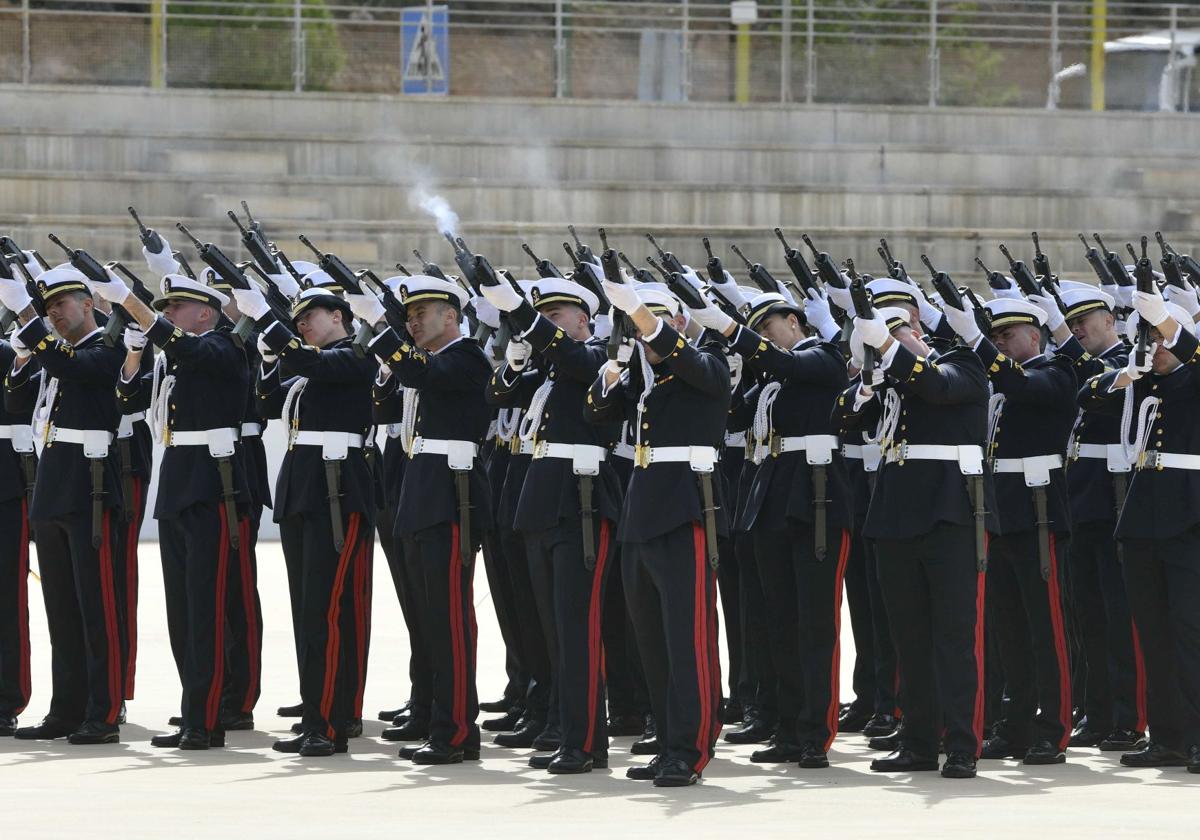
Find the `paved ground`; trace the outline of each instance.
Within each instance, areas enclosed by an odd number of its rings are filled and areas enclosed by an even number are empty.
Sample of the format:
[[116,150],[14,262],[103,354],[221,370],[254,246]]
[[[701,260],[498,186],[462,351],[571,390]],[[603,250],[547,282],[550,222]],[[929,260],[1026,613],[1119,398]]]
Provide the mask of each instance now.
[[[1014,762],[988,762],[978,780],[952,782],[933,774],[887,778],[868,772],[869,753],[856,735],[841,736],[832,751],[833,769],[820,771],[755,766],[748,761],[749,748],[721,747],[702,784],[689,789],[665,791],[624,779],[629,739],[614,740],[612,769],[578,777],[552,777],[526,767],[522,756],[488,745],[481,763],[438,769],[416,768],[395,758],[395,747],[376,738],[383,724],[368,722],[366,737],[353,741],[349,756],[303,760],[271,752],[269,743],[291,724],[273,715],[276,706],[298,700],[281,555],[277,544],[262,545],[260,565],[265,618],[264,693],[258,716],[259,731],[231,733],[227,749],[196,753],[154,751],[147,742],[176,710],[178,684],[167,646],[156,545],[144,546],[138,693],[119,746],[91,747],[0,740],[0,798],[4,838],[107,837],[390,837],[432,826],[474,837],[531,836],[548,830],[569,831],[571,836],[716,835],[753,828],[821,836],[957,834],[981,838],[1025,831],[1033,837],[1200,836],[1200,777],[1181,771],[1124,771],[1111,755],[1089,750],[1072,751],[1067,766],[1025,769]],[[406,690],[400,669],[408,644],[382,561],[377,572],[374,634],[366,699],[368,711],[398,704]],[[479,684],[484,698],[498,694],[503,684],[499,639],[481,570],[476,580],[481,634]],[[48,650],[38,582],[31,580],[35,697],[23,720],[36,723],[46,708],[48,690]],[[846,631],[844,672],[853,647]]]

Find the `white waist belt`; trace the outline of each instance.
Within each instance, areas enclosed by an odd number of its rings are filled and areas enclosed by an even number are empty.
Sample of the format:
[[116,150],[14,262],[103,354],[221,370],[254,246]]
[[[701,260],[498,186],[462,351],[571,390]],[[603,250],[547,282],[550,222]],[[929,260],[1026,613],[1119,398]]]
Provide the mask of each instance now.
[[599,471],[599,465],[605,458],[608,452],[605,448],[593,445],[556,443],[544,441],[538,441],[533,450],[533,459],[549,458],[569,460],[572,462],[573,472],[578,475],[597,475]]
[[963,475],[983,475],[983,457],[982,448],[978,445],[909,444],[905,443],[890,448],[886,454],[886,463],[903,463],[909,460],[956,461]]
[[624,442],[618,442],[613,448],[612,453],[614,456],[632,461],[636,456],[636,450],[634,445]]
[[1050,471],[1054,469],[1061,469],[1063,465],[1063,456],[1056,454],[1018,458],[998,458],[992,460],[992,468],[994,473],[1019,473],[1023,474],[1026,486],[1033,487],[1047,486],[1050,482]]
[[364,441],[362,434],[328,431],[297,431],[292,434],[291,446],[318,446],[322,448],[322,456],[325,461],[346,460],[349,448],[362,448]]
[[419,454],[445,455],[450,469],[458,471],[472,469],[474,459],[479,451],[475,442],[458,440],[429,439],[417,436],[413,441],[409,457],[414,457]]
[[84,449],[84,456],[90,459],[97,459],[106,457],[113,438],[112,434],[104,430],[86,430],[65,428],[51,425],[47,427],[45,439],[45,443],[68,443],[82,445]]
[[863,461],[863,467],[866,472],[877,472],[882,456],[882,450],[879,444],[847,444],[842,444],[842,453],[844,458]]
[[169,447],[186,446],[206,446],[209,450],[210,455],[215,458],[227,458],[232,456],[235,452],[238,435],[238,429],[231,427],[224,427],[207,430],[191,431],[179,431],[169,430],[164,439],[164,444]]
[[262,424],[255,422],[246,422],[241,424],[240,433],[242,438],[262,436]]
[[743,431],[734,433],[726,433],[724,439],[724,445],[729,448],[745,448],[747,441],[747,433]]
[[1098,444],[1076,443],[1073,455],[1074,459],[1089,459],[1106,460],[1108,472],[1130,472],[1130,466],[1125,457],[1124,448],[1120,443],[1112,444]]
[[116,436],[119,439],[124,439],[132,437],[134,423],[145,419],[145,412],[139,412],[134,414],[124,415],[121,417]]
[[1200,455],[1159,452],[1145,452],[1138,458],[1138,469],[1171,469],[1200,470]]
[[0,425],[0,440],[10,440],[14,451],[21,454],[28,454],[34,452],[32,425],[19,424],[17,425]]
[[510,444],[511,451],[516,454],[532,455],[535,451],[534,441],[530,439],[522,439],[518,437],[514,437]]
[[693,472],[707,473],[714,471],[717,458],[717,449],[709,446],[686,446],[652,447],[643,445],[635,448],[635,466],[645,468],[654,463],[688,463]]
[[767,447],[758,447],[756,453],[756,462],[761,462],[768,453],[774,457],[787,452],[804,451],[806,455],[806,462],[812,465],[823,465],[832,463],[833,454],[838,448],[837,436],[831,435],[782,436],[772,435],[768,438]]

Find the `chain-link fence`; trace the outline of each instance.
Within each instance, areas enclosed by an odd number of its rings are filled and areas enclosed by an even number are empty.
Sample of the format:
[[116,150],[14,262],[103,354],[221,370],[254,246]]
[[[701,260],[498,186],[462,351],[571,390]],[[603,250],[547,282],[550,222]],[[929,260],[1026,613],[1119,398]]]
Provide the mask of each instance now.
[[1200,73],[1193,72],[1200,43],[1200,3],[1108,2],[1101,0],[792,0],[724,2],[585,0],[422,2],[418,0],[253,0],[134,0],[117,4],[88,0],[0,0],[0,82],[65,83],[334,91],[441,93],[471,96],[529,96],[701,101],[834,102],[983,106],[1088,107],[1107,99],[1108,107],[1200,109]]

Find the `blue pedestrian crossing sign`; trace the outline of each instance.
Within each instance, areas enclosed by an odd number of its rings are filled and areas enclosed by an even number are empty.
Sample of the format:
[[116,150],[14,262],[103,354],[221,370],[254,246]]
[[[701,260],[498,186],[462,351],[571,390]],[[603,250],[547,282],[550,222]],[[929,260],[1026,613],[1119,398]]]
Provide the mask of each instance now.
[[402,94],[436,94],[445,95],[449,93],[449,59],[448,6],[432,6],[401,8],[401,26]]

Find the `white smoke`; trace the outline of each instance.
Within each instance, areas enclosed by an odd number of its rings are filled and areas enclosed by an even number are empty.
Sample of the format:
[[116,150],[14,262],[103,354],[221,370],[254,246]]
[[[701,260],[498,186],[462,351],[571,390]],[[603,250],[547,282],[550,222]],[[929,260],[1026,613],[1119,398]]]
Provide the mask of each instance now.
[[431,192],[424,184],[417,184],[409,193],[410,206],[418,208],[434,219],[440,233],[458,237],[460,220],[458,215],[451,207],[444,197]]

